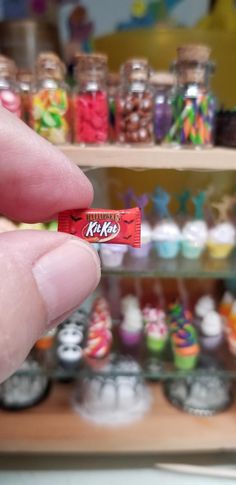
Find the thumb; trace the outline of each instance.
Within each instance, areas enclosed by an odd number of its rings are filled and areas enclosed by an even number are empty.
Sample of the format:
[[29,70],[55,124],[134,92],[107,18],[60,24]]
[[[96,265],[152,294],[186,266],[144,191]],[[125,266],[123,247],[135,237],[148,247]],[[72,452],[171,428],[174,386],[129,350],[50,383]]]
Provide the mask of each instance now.
[[99,258],[91,246],[81,240],[62,233],[25,231],[4,233],[0,235],[0,271],[1,277],[0,300],[0,381],[6,378],[19,367],[38,338],[51,327],[59,323],[67,313],[72,312],[95,288],[99,282],[100,274]]

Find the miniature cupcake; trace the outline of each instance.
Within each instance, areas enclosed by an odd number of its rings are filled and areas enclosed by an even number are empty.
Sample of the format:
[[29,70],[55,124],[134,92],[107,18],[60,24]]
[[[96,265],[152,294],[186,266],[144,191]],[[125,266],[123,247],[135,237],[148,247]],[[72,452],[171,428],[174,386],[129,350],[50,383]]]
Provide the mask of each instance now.
[[72,369],[78,366],[78,365],[81,361],[83,356],[83,352],[81,347],[79,345],[75,344],[68,344],[62,343],[64,344],[59,345],[56,352],[57,354],[58,359],[62,366],[67,369]]
[[210,256],[215,259],[224,259],[228,257],[234,248],[235,244],[235,240],[236,232],[234,226],[229,222],[223,222],[225,223],[220,223],[211,229],[209,231],[207,244]]
[[196,366],[198,359],[200,349],[197,340],[197,336],[195,328],[190,324],[186,324],[184,327],[180,328],[175,332],[173,333],[171,338],[173,354],[174,354],[174,363],[176,368],[182,370],[191,370]]
[[146,324],[145,330],[146,336],[146,342],[147,348],[150,352],[154,353],[158,353],[162,352],[166,345],[168,336],[168,328],[165,321],[165,316],[164,312],[160,311],[160,315],[156,321],[150,321],[150,322]]
[[232,294],[230,292],[226,291],[223,296],[219,306],[219,312],[223,317],[228,318],[230,314],[234,299]]
[[130,246],[129,251],[132,256],[136,258],[147,258],[150,252],[152,245],[152,230],[151,226],[147,221],[143,221],[141,224],[141,247],[139,248],[135,248],[131,247]]
[[101,244],[100,252],[101,262],[102,260],[102,265],[109,268],[112,268],[121,266],[124,258],[124,256],[127,251],[127,245],[115,244],[114,244],[105,243]]
[[215,350],[222,344],[223,340],[223,321],[221,315],[215,311],[209,311],[204,317],[201,323],[200,328],[201,333],[200,336],[200,342],[203,348],[207,350]]
[[139,302],[138,298],[135,295],[129,294],[122,298],[121,303],[121,312],[123,316],[129,307],[133,308],[134,307],[139,308]]
[[138,345],[141,341],[143,329],[143,320],[142,313],[139,307],[134,306],[130,305],[126,310],[123,315],[123,319],[120,328],[120,334],[122,342],[128,347],[132,347]]
[[176,257],[179,253],[181,237],[181,233],[179,228],[175,222],[170,220],[164,220],[156,224],[153,230],[153,236],[154,246],[159,257],[165,259],[172,259]]
[[187,222],[183,228],[182,233],[182,241],[181,243],[182,253],[185,258],[192,259],[198,259],[202,254],[206,246],[208,234],[208,229],[206,223],[202,220],[191,221]]
[[170,199],[170,195],[158,186],[153,195],[154,207],[159,221],[155,225],[153,231],[153,239],[155,248],[159,257],[166,259],[173,259],[178,255],[180,247],[181,236],[181,232],[178,226],[170,217],[168,206]]

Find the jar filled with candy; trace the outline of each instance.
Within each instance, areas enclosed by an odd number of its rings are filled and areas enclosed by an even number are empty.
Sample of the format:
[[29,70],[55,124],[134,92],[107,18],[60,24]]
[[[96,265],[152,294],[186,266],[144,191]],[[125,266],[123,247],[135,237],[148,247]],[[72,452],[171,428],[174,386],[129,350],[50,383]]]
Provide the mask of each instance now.
[[108,105],[107,82],[107,56],[102,54],[79,54],[76,60],[76,76],[77,84],[74,95],[74,142],[84,144],[102,144],[108,141],[109,124],[108,121],[109,116]]
[[156,143],[160,143],[164,140],[172,125],[173,120],[172,107],[173,94],[174,78],[173,74],[169,72],[153,72],[150,78],[150,82],[153,88],[154,92],[154,109],[153,113],[154,131],[154,136]]
[[62,144],[69,143],[71,139],[70,108],[70,104],[68,88],[64,80],[65,74],[65,66],[56,54],[49,52],[39,54],[36,64],[36,82],[33,89],[31,101],[30,125],[36,132],[54,144]]
[[31,94],[33,85],[33,75],[31,71],[27,70],[18,70],[17,73],[17,80],[20,94],[21,98],[22,108],[22,118],[28,125],[30,121],[30,119]]
[[116,134],[118,143],[125,144],[151,144],[153,141],[153,96],[152,89],[149,82],[149,67],[147,59],[130,59],[121,67],[121,86],[117,97],[116,108]]
[[21,117],[21,99],[17,85],[16,80],[16,66],[14,62],[10,58],[0,55],[0,104],[9,111],[19,117]]
[[120,81],[119,74],[115,72],[110,72],[108,75],[108,91],[109,113],[109,140],[110,142],[114,142],[116,138],[115,134],[115,130],[116,108],[116,103],[115,103],[119,85]]
[[203,45],[185,45],[177,49],[178,57],[174,67],[177,79],[177,87],[173,102],[173,124],[166,138],[168,142],[183,146],[198,147],[211,146],[213,143],[215,119],[216,103],[215,98],[209,88],[209,78],[214,66],[209,60],[211,49]]

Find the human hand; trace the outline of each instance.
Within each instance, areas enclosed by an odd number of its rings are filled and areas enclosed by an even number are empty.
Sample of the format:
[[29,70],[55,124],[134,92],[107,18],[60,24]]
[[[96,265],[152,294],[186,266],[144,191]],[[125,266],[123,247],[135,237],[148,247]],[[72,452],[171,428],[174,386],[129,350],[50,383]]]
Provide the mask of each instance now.
[[[92,247],[83,241],[67,234],[42,231],[14,231],[0,234],[0,275],[1,279],[0,294],[0,381],[2,381],[15,371],[26,357],[36,340],[45,332],[59,323],[78,306],[96,287],[100,278],[100,268],[99,259]],[[0,107],[0,213],[18,221],[32,223],[51,219],[60,211],[72,208],[86,208],[91,204],[93,193],[92,187],[86,176],[57,149],[41,138],[24,124],[4,109]]]

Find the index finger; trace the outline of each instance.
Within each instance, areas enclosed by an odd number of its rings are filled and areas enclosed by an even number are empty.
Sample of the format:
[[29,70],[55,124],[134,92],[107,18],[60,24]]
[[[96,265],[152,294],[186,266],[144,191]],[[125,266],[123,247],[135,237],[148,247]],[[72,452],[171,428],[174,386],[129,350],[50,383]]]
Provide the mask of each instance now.
[[60,211],[72,208],[85,208],[90,205],[93,197],[93,190],[90,182],[80,169],[67,159],[60,150],[39,136],[20,120],[3,108],[0,109],[0,213],[18,221],[27,222],[34,222],[46,220]]

